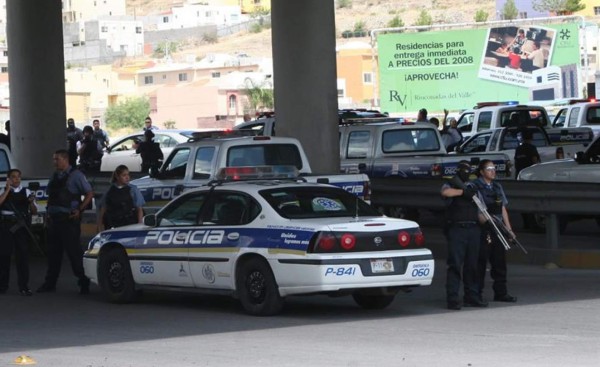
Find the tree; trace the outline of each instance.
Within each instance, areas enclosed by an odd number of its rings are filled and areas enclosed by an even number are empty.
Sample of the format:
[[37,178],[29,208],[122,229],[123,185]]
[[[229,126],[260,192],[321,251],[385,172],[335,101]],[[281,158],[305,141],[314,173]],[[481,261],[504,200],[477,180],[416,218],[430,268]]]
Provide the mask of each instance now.
[[514,0],[507,0],[503,7],[502,8],[502,18],[505,20],[512,20],[517,18],[519,12],[515,4]]
[[433,24],[433,19],[431,15],[424,9],[420,12],[418,19],[414,25],[417,26],[428,26]]
[[265,109],[272,110],[274,107],[274,95],[271,82],[269,80],[265,80],[260,83],[255,82],[250,78],[245,79],[245,88],[242,89],[242,92],[247,96],[249,104],[250,104],[249,109],[251,111],[257,111],[261,109]]
[[564,15],[571,14],[578,11],[585,9],[585,4],[582,4],[580,0],[538,0],[533,2],[533,8],[538,11],[543,12],[549,12],[553,13],[557,15]]
[[488,20],[489,14],[485,11],[481,9],[477,11],[474,17],[474,21],[477,22],[485,22]]
[[104,119],[107,126],[113,129],[128,128],[141,129],[144,125],[144,119],[150,114],[150,104],[148,98],[144,97],[134,97],[112,106],[108,107],[105,113]]
[[165,41],[160,43],[155,47],[154,52],[154,57],[162,57],[166,56],[167,52],[171,54],[176,51],[177,51],[178,46],[178,42]]
[[404,27],[405,24],[399,16],[396,16],[390,20],[387,24],[387,27],[392,28],[399,28]]

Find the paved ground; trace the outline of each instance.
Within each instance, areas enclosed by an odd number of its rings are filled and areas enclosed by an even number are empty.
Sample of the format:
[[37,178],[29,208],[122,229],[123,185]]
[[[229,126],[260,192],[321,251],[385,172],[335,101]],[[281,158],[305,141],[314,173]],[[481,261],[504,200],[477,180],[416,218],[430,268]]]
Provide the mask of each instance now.
[[[321,296],[289,298],[281,316],[262,318],[246,316],[235,300],[225,297],[156,293],[147,293],[138,304],[114,305],[105,302],[96,286],[88,296],[79,296],[68,265],[64,268],[57,293],[20,297],[13,288],[0,297],[0,365],[9,365],[21,353],[33,357],[39,366],[116,366],[374,366],[597,366],[600,360],[600,286],[600,270],[546,269],[541,266],[511,265],[509,284],[512,293],[520,298],[517,304],[492,303],[488,309],[446,310],[444,296],[444,262],[438,260],[433,285],[399,295],[388,309],[375,312],[360,310],[348,297],[332,298]],[[31,285],[35,287],[41,283],[45,266],[42,259],[34,259]]]

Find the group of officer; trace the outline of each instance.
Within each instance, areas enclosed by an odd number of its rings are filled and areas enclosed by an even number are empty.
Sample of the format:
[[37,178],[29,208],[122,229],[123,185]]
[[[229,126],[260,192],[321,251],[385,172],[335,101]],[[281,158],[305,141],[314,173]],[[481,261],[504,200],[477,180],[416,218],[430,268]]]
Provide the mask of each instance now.
[[[99,130],[99,122],[94,121],[94,129],[88,126],[82,131],[74,127],[74,123],[70,118],[67,132],[73,134],[74,138],[81,132],[83,137],[77,147],[80,159],[80,170],[74,165],[71,152],[67,149],[58,149],[53,155],[54,173],[49,179],[47,188],[48,198],[46,215],[47,235],[47,270],[43,284],[37,289],[37,293],[54,292],[60,272],[63,254],[67,253],[74,275],[77,277],[81,295],[89,293],[90,280],[85,276],[83,265],[83,252],[81,244],[81,221],[82,213],[91,206],[94,193],[90,184],[85,175],[85,169],[90,168],[85,165],[86,144],[91,144],[90,136]],[[0,193],[0,237],[2,241],[0,248],[0,294],[8,290],[11,257],[14,249],[17,269],[19,293],[24,296],[30,296],[34,293],[29,289],[28,245],[32,235],[29,228],[32,214],[36,214],[35,195],[27,188],[21,186],[21,172],[17,169],[12,169],[8,172],[6,186]],[[121,164],[115,171],[111,180],[111,186],[98,203],[99,211],[99,230],[137,223],[142,221],[144,200],[139,190],[134,186],[129,184],[129,169]],[[104,144],[108,144],[108,137],[104,135]]]
[[79,158],[79,169],[86,173],[99,172],[104,148],[108,148],[109,140],[107,133],[100,127],[100,120],[94,119],[91,126],[87,125],[82,130],[76,127],[74,119],[70,118],[67,121],[67,143],[69,158],[69,162],[71,166],[75,167],[78,156]]
[[[471,307],[488,307],[488,302],[482,297],[488,261],[491,267],[490,274],[493,280],[494,301],[505,302],[516,302],[517,298],[509,294],[507,288],[507,273],[505,249],[493,228],[474,201],[474,196],[478,197],[485,205],[489,215],[498,219],[504,226],[510,235],[514,237],[506,208],[508,203],[501,185],[495,180],[496,168],[492,160],[481,160],[478,169],[478,178],[470,181],[471,167],[468,161],[460,161],[456,176],[442,186],[441,193],[447,204],[447,223],[446,234],[448,241],[448,250],[446,288],[447,308],[453,310],[460,310],[462,306]],[[459,292],[461,281],[464,285],[462,303]]]

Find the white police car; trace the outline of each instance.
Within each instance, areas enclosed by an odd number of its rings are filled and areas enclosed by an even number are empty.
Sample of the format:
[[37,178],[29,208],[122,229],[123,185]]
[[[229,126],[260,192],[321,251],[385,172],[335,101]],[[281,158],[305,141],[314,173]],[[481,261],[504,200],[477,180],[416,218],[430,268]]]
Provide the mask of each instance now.
[[[286,296],[318,293],[351,295],[360,306],[371,309],[384,308],[390,304],[399,290],[413,287],[430,285],[433,277],[434,263],[431,251],[423,247],[424,238],[416,222],[384,217],[362,200],[335,186],[305,182],[296,179],[258,180],[237,182],[219,182],[182,194],[157,213],[144,217],[144,223],[101,232],[91,240],[84,256],[85,274],[98,285],[112,302],[128,302],[133,300],[138,289],[197,290],[230,294],[238,298],[247,312],[254,315],[271,315],[280,312]],[[276,167],[227,167],[220,172],[220,178],[266,177],[269,170],[282,172],[288,168]]]

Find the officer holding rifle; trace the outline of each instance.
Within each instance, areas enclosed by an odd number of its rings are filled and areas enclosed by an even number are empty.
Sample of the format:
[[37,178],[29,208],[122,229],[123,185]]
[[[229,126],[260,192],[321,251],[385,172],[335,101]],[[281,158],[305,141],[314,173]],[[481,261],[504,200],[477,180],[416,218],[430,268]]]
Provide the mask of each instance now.
[[32,293],[28,286],[29,278],[29,269],[28,248],[30,233],[29,229],[31,214],[37,214],[37,210],[32,192],[28,189],[21,187],[21,172],[17,169],[8,170],[6,186],[0,196],[0,293],[5,293],[8,288],[10,269],[11,256],[14,248],[16,263],[19,289],[19,293],[24,296],[31,296]]
[[[473,196],[477,194],[477,190],[469,180],[471,170],[469,161],[462,161],[458,164],[456,177],[442,185],[441,194],[447,204],[447,227],[448,249],[446,286],[447,308],[453,310],[460,310],[462,305],[470,307],[487,307],[487,303],[480,298],[480,292],[477,280],[477,268],[481,234],[479,210],[473,200]],[[464,302],[461,306],[459,292],[461,281],[464,285]]]
[[[506,245],[504,245],[496,232],[492,223],[487,223],[482,231],[481,238],[481,246],[479,252],[478,275],[477,279],[479,296],[481,298],[483,293],[487,264],[489,262],[491,267],[490,274],[493,280],[494,301],[505,302],[517,302],[517,297],[508,294],[507,285]],[[476,187],[482,200],[486,207],[489,214],[506,235],[507,239],[516,241],[516,237],[512,230],[506,207],[508,202],[502,187],[496,180],[496,168],[492,160],[483,159],[479,165],[479,178],[474,181]]]

